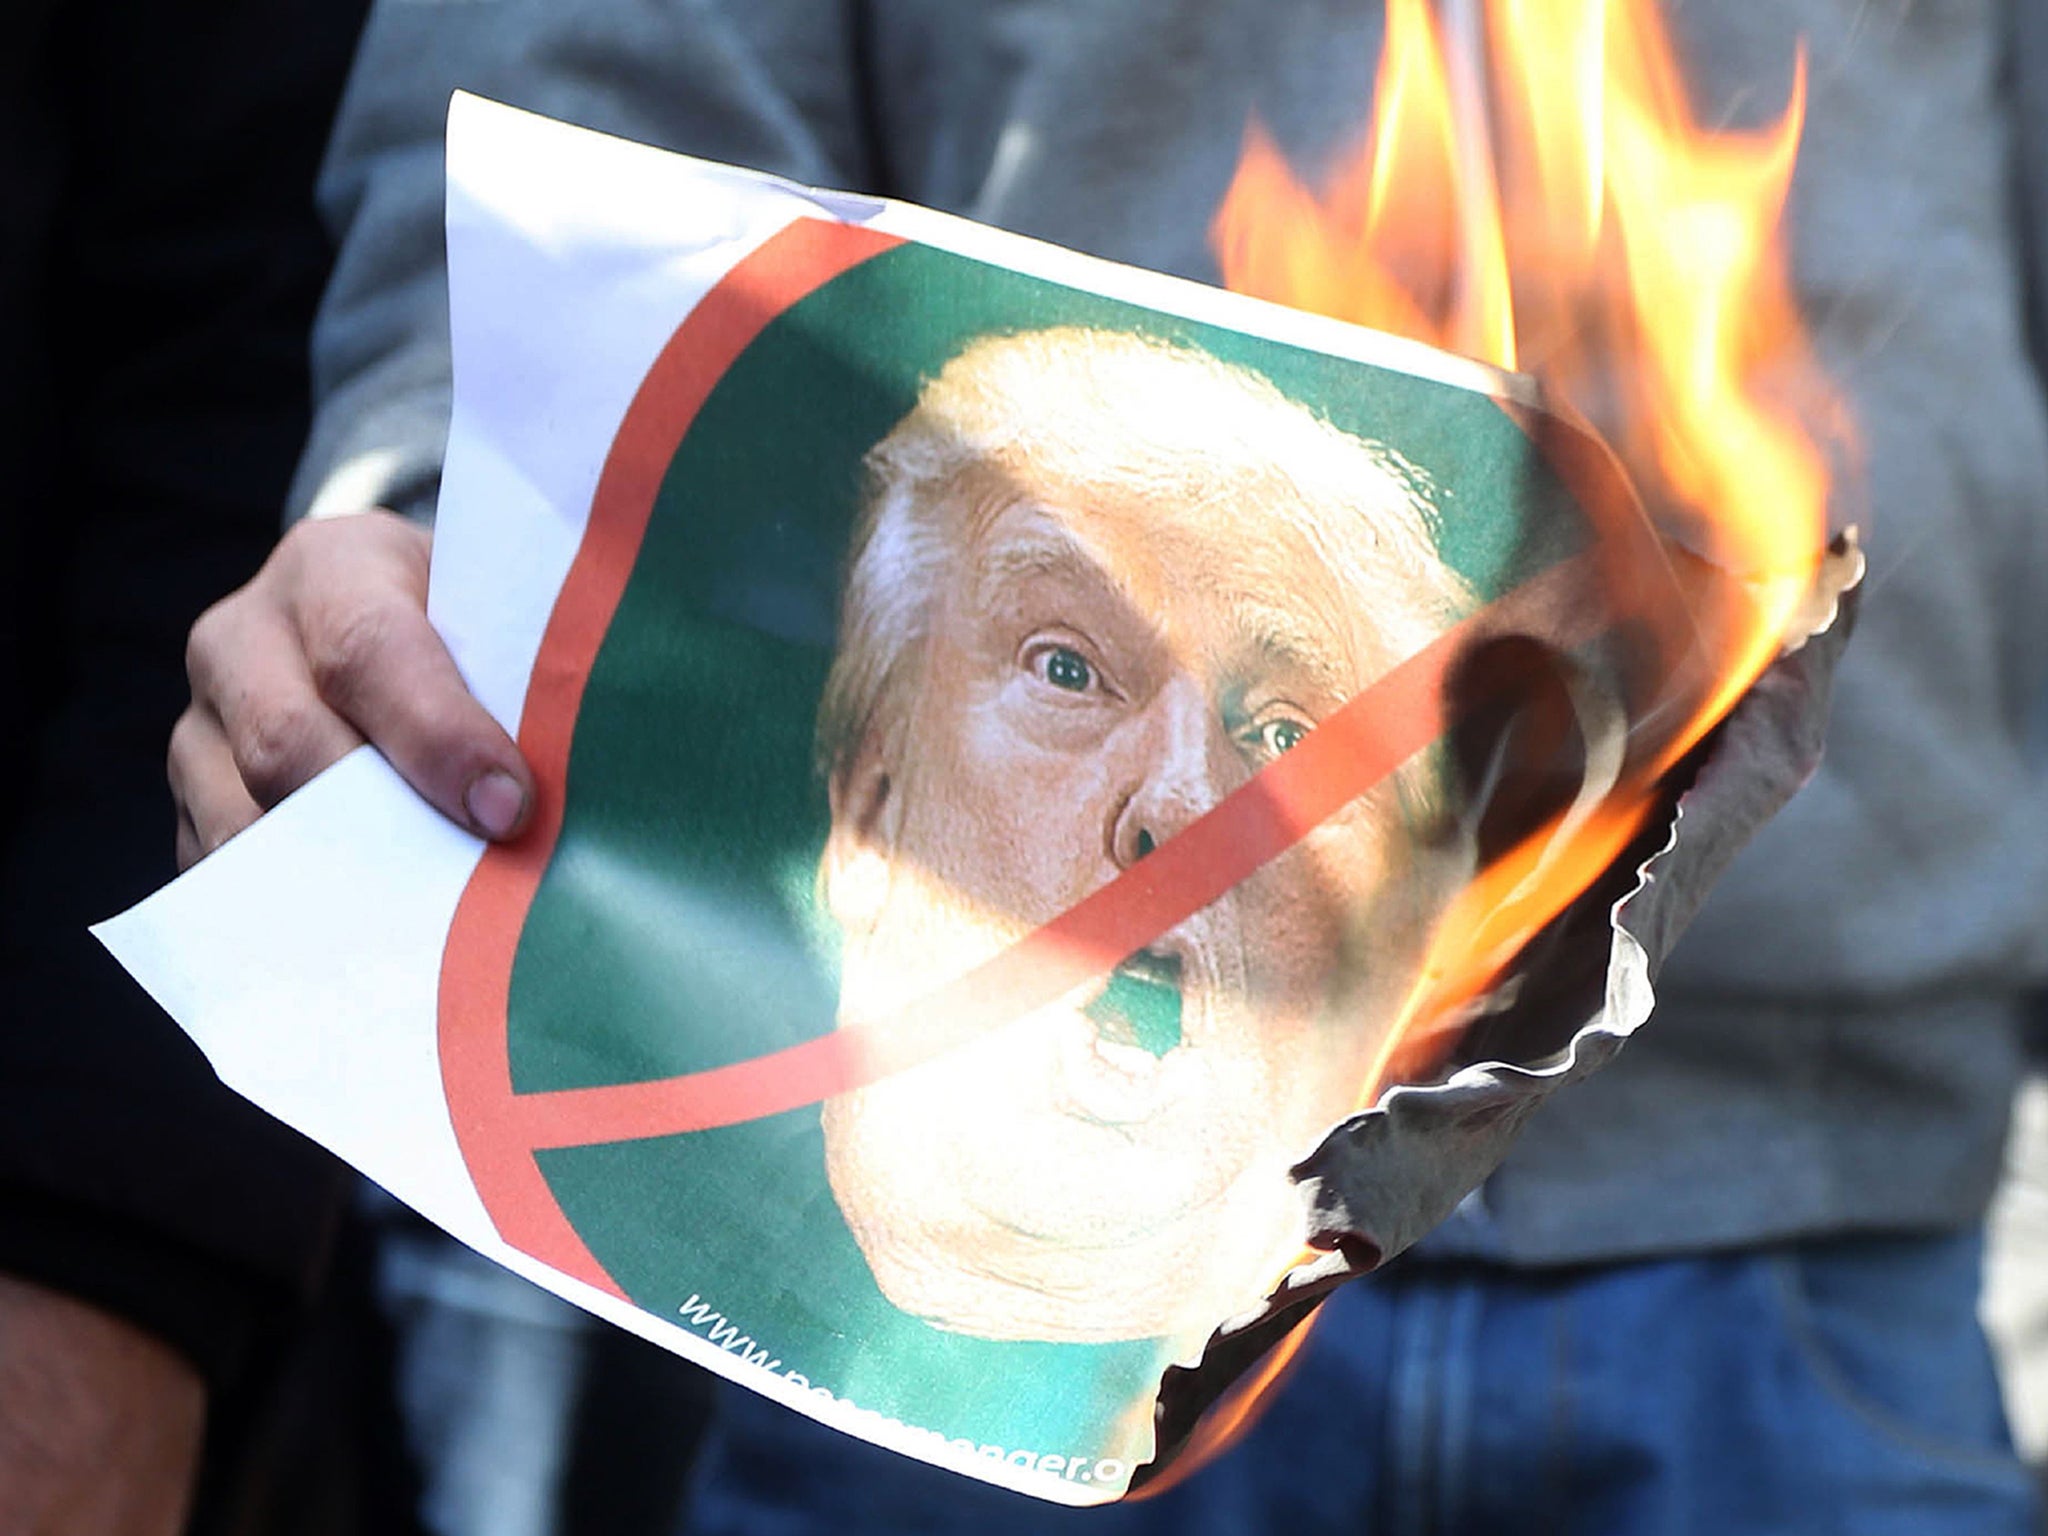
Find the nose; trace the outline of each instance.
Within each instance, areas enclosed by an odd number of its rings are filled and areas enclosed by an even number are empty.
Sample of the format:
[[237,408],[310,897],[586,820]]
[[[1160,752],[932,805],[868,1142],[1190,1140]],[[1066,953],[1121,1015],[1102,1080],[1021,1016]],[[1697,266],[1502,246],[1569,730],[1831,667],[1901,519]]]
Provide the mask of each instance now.
[[1204,691],[1191,678],[1176,678],[1162,688],[1128,727],[1129,779],[1116,807],[1109,838],[1111,856],[1119,869],[1126,869],[1210,809],[1221,796],[1211,744],[1212,712]]

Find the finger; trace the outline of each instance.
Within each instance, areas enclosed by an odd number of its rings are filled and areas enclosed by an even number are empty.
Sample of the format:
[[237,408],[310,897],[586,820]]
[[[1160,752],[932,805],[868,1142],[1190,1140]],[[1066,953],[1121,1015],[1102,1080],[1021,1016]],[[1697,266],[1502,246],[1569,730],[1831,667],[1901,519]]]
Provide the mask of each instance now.
[[293,614],[310,673],[321,699],[379,748],[403,777],[443,813],[488,839],[515,837],[529,817],[534,794],[530,772],[510,737],[469,692],[448,652],[425,617],[426,545],[401,531],[407,526],[394,519],[391,537],[333,540],[325,551],[306,541],[300,555],[309,562],[326,555],[319,582],[297,583]]
[[212,715],[224,736],[243,784],[257,805],[266,811],[358,745],[363,738],[322,700],[291,624],[275,604],[244,599],[218,605],[200,619],[188,644],[187,664],[195,704]]
[[195,826],[180,804],[176,808],[174,840],[176,867],[182,872],[198,862],[206,853]]
[[256,820],[262,810],[246,789],[224,731],[210,712],[197,706],[187,709],[173,728],[167,770],[179,820],[178,855],[181,868],[189,867]]

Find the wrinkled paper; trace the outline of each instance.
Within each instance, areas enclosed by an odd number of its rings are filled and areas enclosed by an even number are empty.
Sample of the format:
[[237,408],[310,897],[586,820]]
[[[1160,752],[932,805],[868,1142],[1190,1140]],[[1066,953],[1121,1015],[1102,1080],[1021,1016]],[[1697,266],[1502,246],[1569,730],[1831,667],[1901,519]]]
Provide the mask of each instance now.
[[[1525,717],[1541,693],[1553,742],[1516,827],[1597,803],[1614,781],[1637,704],[1592,550],[1617,536],[1587,508],[1628,502],[1599,446],[1545,412],[1525,382],[1421,346],[899,205],[814,191],[457,97],[448,126],[454,410],[437,523],[429,612],[478,697],[518,736],[542,787],[533,829],[494,849],[438,817],[364,748],[100,935],[237,1088],[478,1250],[596,1314],[829,1425],[963,1473],[1066,1504],[1116,1499],[1185,1445],[1200,1412],[1335,1283],[1405,1249],[1485,1177],[1538,1102],[1609,1057],[1650,1012],[1653,970],[1733,848],[1811,772],[1838,627],[1773,669],[1693,762],[1630,852],[1547,929],[1461,1034],[1425,1060],[1393,1036],[1434,917],[1498,842],[1514,762],[1463,722]],[[1501,683],[1487,712],[1453,709],[1485,656]]]

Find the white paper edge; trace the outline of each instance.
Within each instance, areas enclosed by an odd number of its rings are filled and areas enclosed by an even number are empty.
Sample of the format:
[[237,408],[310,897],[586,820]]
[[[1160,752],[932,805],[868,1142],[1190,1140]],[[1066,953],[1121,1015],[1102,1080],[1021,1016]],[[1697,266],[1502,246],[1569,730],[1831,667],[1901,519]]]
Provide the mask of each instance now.
[[[1102,258],[910,203],[813,187],[784,178],[669,151],[655,151],[670,159],[686,161],[715,182],[739,180],[780,190],[811,204],[817,216],[879,230],[1055,283],[1178,316],[1536,408],[1541,404],[1532,379],[1406,338],[1187,279]],[[492,113],[534,118],[539,115],[458,90],[451,113]],[[634,142],[540,116],[556,130],[625,145]]]

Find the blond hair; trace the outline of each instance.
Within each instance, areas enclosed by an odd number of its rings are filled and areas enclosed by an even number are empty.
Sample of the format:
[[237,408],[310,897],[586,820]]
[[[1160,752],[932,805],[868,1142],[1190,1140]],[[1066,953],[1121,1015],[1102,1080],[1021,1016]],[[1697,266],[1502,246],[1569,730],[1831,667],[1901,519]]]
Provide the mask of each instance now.
[[[1025,485],[1099,486],[1168,502],[1244,507],[1312,549],[1350,602],[1366,659],[1376,673],[1419,649],[1473,605],[1470,590],[1439,556],[1428,476],[1387,447],[1342,431],[1253,372],[1198,350],[1122,332],[1067,327],[980,338],[952,358],[922,392],[916,405],[867,456],[868,490],[852,536],[841,603],[839,645],[821,700],[816,746],[823,771],[838,775],[914,679],[934,603],[968,514],[962,484],[989,473]],[[1259,541],[1259,522],[1246,518],[1246,544]]]

